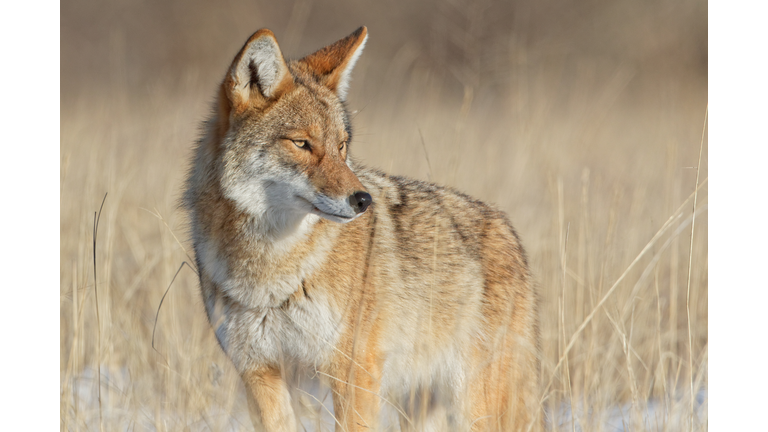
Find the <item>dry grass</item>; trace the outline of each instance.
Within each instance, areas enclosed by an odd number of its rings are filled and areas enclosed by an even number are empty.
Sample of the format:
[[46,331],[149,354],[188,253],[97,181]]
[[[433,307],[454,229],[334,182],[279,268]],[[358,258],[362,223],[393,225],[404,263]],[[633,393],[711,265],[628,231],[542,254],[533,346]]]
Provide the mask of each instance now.
[[[362,6],[351,1],[328,4],[299,0],[293,5],[215,4],[166,2],[158,6],[70,1],[62,5],[60,382],[62,430],[109,430],[250,430],[245,400],[237,373],[219,348],[206,321],[194,272],[184,267],[167,294],[159,314],[153,349],[151,339],[159,302],[181,264],[190,261],[184,214],[176,207],[191,147],[221,74],[246,37],[262,25],[274,29],[288,56],[302,55],[366,23],[372,37],[354,73],[350,102],[356,134],[352,156],[386,171],[447,184],[499,206],[509,214],[526,246],[540,292],[542,343],[542,403],[549,430],[707,430],[707,138],[703,130],[707,100],[706,66],[701,63],[701,26],[706,53],[706,2],[682,2],[671,9],[662,3],[613,6],[600,0],[583,7],[552,1],[509,6],[488,2]],[[322,409],[312,394],[305,395],[308,423],[322,431]],[[94,215],[108,191],[98,230],[95,285],[92,243]]]

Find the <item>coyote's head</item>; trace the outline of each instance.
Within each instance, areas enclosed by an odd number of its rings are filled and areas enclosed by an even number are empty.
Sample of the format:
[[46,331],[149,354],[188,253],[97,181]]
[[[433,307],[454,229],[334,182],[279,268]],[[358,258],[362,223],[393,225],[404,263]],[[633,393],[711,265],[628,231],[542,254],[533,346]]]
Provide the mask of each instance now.
[[234,59],[221,86],[213,132],[218,138],[211,140],[216,148],[212,149],[223,195],[244,212],[278,223],[282,220],[300,220],[310,212],[335,222],[346,223],[361,215],[373,201],[348,164],[348,148],[351,138],[351,129],[344,102],[350,79],[350,73],[366,42],[367,30],[362,26],[349,36],[299,60],[286,62],[272,32],[264,28],[252,35]]

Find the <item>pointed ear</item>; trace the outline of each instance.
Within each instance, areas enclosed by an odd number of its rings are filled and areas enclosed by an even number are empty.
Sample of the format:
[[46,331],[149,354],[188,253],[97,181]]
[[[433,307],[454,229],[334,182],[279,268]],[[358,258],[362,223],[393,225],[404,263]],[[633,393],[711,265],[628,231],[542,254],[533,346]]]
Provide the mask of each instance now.
[[337,94],[340,99],[344,100],[349,86],[351,71],[362,52],[367,39],[367,28],[362,26],[350,35],[307,56],[299,61],[306,64],[309,68],[320,80],[326,86]]
[[223,90],[233,107],[238,110],[250,104],[260,105],[278,98],[293,87],[293,80],[273,33],[267,29],[261,29],[252,35],[238,54],[234,59],[223,84]]

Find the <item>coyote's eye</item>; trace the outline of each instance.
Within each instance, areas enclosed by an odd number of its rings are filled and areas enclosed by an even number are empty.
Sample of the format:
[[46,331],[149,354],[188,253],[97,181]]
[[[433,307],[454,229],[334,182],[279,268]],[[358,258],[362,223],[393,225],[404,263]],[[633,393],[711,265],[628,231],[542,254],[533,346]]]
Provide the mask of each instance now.
[[309,143],[305,140],[292,140],[292,141],[296,146],[300,148],[309,150],[310,148]]
[[343,152],[346,146],[346,142],[342,142],[339,146],[339,151],[342,152]]

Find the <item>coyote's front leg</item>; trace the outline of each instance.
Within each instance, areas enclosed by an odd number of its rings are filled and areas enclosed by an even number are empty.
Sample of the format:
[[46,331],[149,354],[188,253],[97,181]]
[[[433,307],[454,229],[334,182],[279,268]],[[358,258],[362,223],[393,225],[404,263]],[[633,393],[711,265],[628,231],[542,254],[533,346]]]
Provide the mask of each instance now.
[[330,384],[333,394],[334,413],[337,423],[336,430],[352,432],[378,430],[379,414],[381,404],[380,387],[380,362],[370,351],[367,355],[359,356],[353,361],[348,356],[338,355],[335,365],[330,372]]
[[246,391],[248,400],[249,412],[256,431],[273,432],[297,432],[296,418],[291,405],[290,395],[285,382],[281,376],[279,368],[273,367],[259,367],[247,371],[242,374],[242,378],[246,387]]

